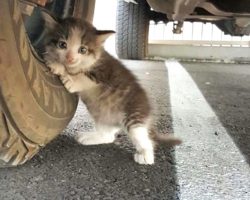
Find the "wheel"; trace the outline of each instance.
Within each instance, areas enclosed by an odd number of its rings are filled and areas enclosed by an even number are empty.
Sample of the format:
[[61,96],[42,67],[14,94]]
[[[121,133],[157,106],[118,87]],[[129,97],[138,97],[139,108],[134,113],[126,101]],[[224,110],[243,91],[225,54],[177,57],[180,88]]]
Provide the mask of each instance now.
[[136,2],[139,4],[128,3],[123,0],[119,0],[117,6],[117,16],[116,27],[117,31],[116,40],[116,51],[120,59],[142,59],[146,57],[147,53],[148,40],[149,22],[149,16],[150,8],[145,0],[140,0]]
[[[33,48],[30,41],[27,36],[20,9],[20,2],[17,0],[10,0],[6,1],[0,1],[0,94],[0,167],[13,166],[22,164],[33,157],[39,150],[42,147],[55,138],[67,125],[74,115],[77,105],[78,99],[76,95],[69,94],[65,89],[58,78],[49,72],[42,59]],[[81,8],[85,3],[93,7],[93,1],[76,1],[74,5],[76,9],[72,9],[72,15],[77,16],[87,16],[86,8]],[[90,14],[88,14],[89,19],[91,20]]]

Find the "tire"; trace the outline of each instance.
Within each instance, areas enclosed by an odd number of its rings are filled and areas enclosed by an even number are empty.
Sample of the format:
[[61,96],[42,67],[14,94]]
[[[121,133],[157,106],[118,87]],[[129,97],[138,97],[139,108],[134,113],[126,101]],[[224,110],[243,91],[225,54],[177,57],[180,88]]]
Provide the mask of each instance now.
[[116,27],[117,31],[116,40],[116,51],[119,58],[124,59],[144,59],[147,55],[148,40],[149,22],[149,16],[150,8],[145,0],[138,0],[137,3],[139,4],[128,3],[123,0],[119,0],[117,6],[117,14]]
[[[67,125],[74,115],[77,105],[78,100],[77,96],[68,93],[61,83],[57,76],[51,74],[41,58],[40,58],[32,47],[26,33],[21,14],[19,0],[9,0],[7,1],[0,1],[0,94],[0,167],[13,166],[22,164],[33,157],[40,149],[56,137]],[[85,9],[79,9],[79,4],[74,4],[78,6],[78,10],[74,12],[73,16],[80,16]],[[90,2],[92,1],[74,1],[77,3]],[[84,13],[86,16],[86,9]],[[90,21],[91,17],[89,13]]]

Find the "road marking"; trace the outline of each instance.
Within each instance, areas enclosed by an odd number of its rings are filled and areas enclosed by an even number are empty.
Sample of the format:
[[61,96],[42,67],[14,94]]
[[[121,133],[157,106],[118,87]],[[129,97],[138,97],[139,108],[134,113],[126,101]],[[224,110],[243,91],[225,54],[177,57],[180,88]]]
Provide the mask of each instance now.
[[182,138],[184,142],[181,146],[177,147],[175,153],[177,165],[177,177],[180,187],[180,199],[195,200],[197,199],[202,200],[243,199],[250,199],[250,171],[249,166],[237,147],[232,140],[214,112],[191,77],[181,64],[176,61],[171,60],[167,60],[165,64],[168,71],[168,76],[170,91],[170,97],[173,121],[173,128],[176,135]]

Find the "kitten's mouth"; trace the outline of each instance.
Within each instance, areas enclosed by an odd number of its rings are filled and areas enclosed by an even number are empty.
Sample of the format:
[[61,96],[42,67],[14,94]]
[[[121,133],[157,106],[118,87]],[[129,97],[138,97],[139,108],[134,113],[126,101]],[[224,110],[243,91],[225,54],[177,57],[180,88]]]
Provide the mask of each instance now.
[[70,64],[66,63],[65,66],[68,73],[74,75],[72,74],[76,74],[80,72],[82,70],[78,67],[80,63],[81,62],[77,61],[75,62]]
[[70,67],[66,66],[66,70],[68,74],[72,75],[76,75],[80,73],[81,73],[81,69],[80,69],[76,67]]
[[66,63],[66,66],[70,68],[75,67],[80,64],[78,63],[80,62],[76,61],[75,62],[68,64],[70,63]]

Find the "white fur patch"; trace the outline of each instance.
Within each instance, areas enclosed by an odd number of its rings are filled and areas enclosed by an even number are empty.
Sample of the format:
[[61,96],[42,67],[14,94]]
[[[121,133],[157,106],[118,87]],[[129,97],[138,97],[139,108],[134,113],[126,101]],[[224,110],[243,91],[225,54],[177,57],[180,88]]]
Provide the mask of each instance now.
[[49,63],[46,65],[50,68],[52,73],[56,75],[61,75],[65,74],[65,68],[62,64],[58,63]]
[[135,146],[137,151],[134,156],[134,159],[137,163],[142,164],[153,164],[154,162],[154,152],[153,143],[148,134],[148,129],[145,127],[137,127],[135,128],[131,128],[131,131],[130,129],[129,134],[133,143]]
[[91,132],[89,133],[83,133],[77,138],[78,142],[84,145],[92,145],[105,144],[114,142],[115,138],[115,135],[113,134],[100,134],[95,132]]
[[105,127],[98,127],[98,128],[97,132],[93,132],[83,133],[80,134],[77,139],[81,144],[88,145],[92,145],[105,144],[114,142],[115,138],[115,135],[118,130],[117,128]]
[[97,84],[85,75],[80,75],[82,74],[78,75],[82,77],[79,78],[79,84],[83,85],[82,86],[82,90],[87,90],[92,89],[97,86]]
[[62,82],[63,83],[65,88],[71,93],[79,92],[79,88],[76,86],[78,86],[77,82],[73,80],[73,79],[70,75],[66,74],[68,75],[61,76],[60,78]]
[[149,165],[154,164],[154,153],[151,151],[147,151],[140,153],[138,152],[134,154],[134,158],[135,162],[139,163],[140,164],[147,164]]
[[94,82],[95,81],[90,80],[87,76],[82,73],[75,75],[72,76],[68,74],[65,75],[60,77],[61,80],[67,90],[71,93],[86,91],[87,90],[92,89],[98,85]]

